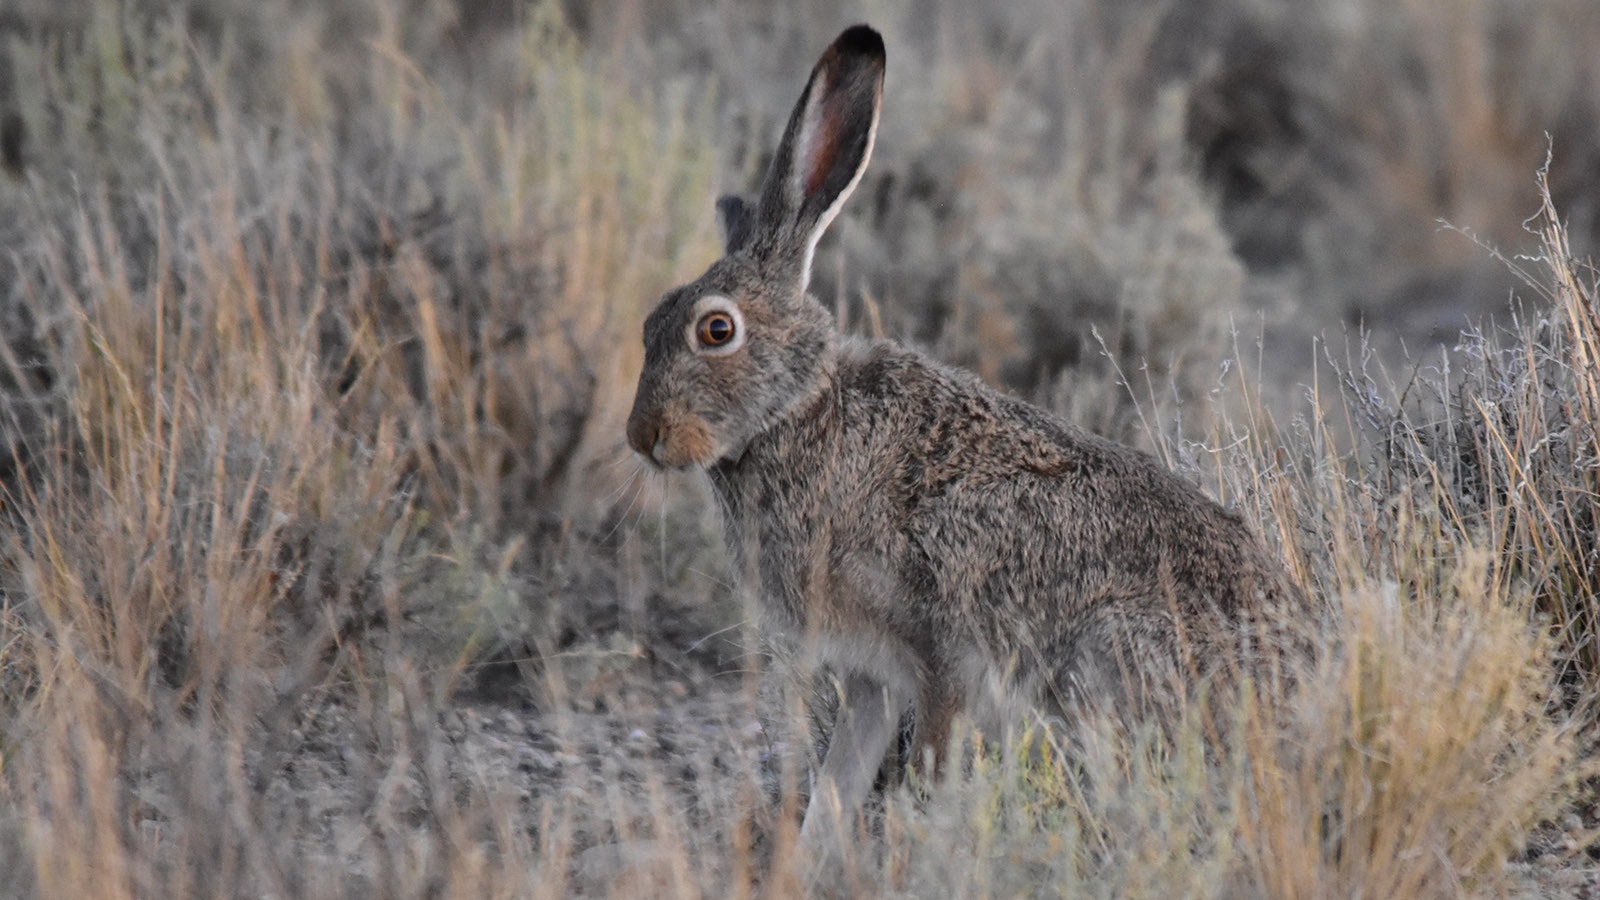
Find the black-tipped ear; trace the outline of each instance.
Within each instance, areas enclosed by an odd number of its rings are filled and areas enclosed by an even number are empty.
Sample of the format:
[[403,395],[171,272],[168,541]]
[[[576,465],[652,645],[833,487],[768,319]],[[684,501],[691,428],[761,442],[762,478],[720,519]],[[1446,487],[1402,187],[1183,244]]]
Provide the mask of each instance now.
[[845,30],[821,56],[787,124],[762,191],[752,252],[796,262],[802,289],[809,278],[811,258],[816,243],[859,181],[870,157],[878,121],[886,59],[882,37],[868,26],[858,25]]
[[716,201],[717,219],[726,255],[732,255],[749,245],[755,226],[755,202],[740,195],[730,194],[721,197]]

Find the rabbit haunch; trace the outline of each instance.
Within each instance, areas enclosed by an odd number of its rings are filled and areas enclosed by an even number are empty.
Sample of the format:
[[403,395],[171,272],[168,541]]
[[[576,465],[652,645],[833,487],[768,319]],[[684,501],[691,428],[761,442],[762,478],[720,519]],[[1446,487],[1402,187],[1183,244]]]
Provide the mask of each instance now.
[[[790,118],[756,203],[729,196],[718,203],[727,251],[700,279],[668,293],[644,322],[645,360],[627,431],[631,446],[658,467],[705,469],[718,498],[737,575],[758,595],[770,633],[834,675],[842,698],[802,830],[809,836],[839,832],[868,791],[907,710],[914,720],[914,760],[938,768],[956,718],[966,713],[994,733],[1029,708],[1071,722],[1093,709],[1140,716],[1173,708],[1204,674],[1228,667],[1253,634],[1259,611],[1298,592],[1241,520],[1143,453],[1078,430],[971,377],[890,342],[866,342],[838,335],[829,312],[805,292],[814,244],[859,180],[874,143],[885,61],[881,38],[859,25],[843,33],[821,57]],[[698,327],[706,315],[723,316],[714,332]]]

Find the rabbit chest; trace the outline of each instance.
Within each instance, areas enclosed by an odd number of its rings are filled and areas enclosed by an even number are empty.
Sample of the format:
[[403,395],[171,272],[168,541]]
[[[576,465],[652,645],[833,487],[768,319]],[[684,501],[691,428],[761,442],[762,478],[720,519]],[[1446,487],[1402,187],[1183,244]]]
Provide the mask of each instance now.
[[903,563],[907,541],[888,515],[886,487],[867,474],[849,471],[837,436],[818,435],[803,429],[780,429],[757,439],[738,462],[712,468],[711,479],[723,516],[724,535],[737,578],[746,589],[756,591],[769,625],[794,636],[903,631],[916,625],[917,611],[907,600]]

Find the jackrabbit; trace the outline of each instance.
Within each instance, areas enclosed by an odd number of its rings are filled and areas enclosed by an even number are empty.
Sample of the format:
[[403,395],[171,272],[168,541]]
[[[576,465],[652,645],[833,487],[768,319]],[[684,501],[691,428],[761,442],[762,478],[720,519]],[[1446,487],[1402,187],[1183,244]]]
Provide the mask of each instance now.
[[825,308],[806,292],[814,247],[862,176],[874,143],[885,68],[884,44],[874,29],[860,25],[844,31],[819,59],[787,125],[757,201],[719,201],[726,252],[700,279],[667,293],[644,323],[645,359],[626,433],[632,447],[659,468],[705,470],[721,507],[734,568],[758,594],[765,625],[838,680],[841,702],[801,833],[836,829],[867,795],[906,712],[911,712],[913,759],[940,767],[955,717],[965,713],[990,730],[1031,709],[1069,721],[1091,709],[1136,714],[1169,701],[1224,654],[1223,644],[1249,629],[1256,612],[1297,591],[1242,521],[1146,455],[1087,433],[898,344],[842,336]]

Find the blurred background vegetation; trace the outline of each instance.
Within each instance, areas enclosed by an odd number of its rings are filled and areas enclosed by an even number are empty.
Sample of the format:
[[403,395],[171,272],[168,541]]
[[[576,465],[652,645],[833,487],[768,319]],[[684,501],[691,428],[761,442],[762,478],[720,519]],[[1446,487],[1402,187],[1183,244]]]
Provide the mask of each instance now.
[[[26,896],[467,892],[562,894],[575,831],[468,818],[452,796],[424,802],[444,851],[372,812],[438,711],[463,702],[509,704],[530,714],[607,709],[640,678],[705,682],[755,665],[750,612],[728,584],[715,524],[692,481],[646,478],[621,441],[648,308],[715,258],[714,197],[753,187],[814,56],[846,24],[871,21],[890,47],[884,113],[872,168],[819,252],[813,288],[848,330],[907,340],[1084,425],[1155,452],[1249,514],[1333,611],[1329,662],[1350,690],[1305,701],[1335,725],[1300,740],[1301,758],[1251,757],[1342,784],[1515,785],[1500,810],[1488,794],[1437,808],[1388,794],[1396,821],[1489,822],[1471,842],[1452,830],[1428,865],[1408,862],[1407,830],[1344,835],[1396,867],[1365,883],[1326,824],[1371,813],[1371,797],[1250,795],[1295,828],[1235,828],[1255,869],[1228,869],[1229,847],[1213,844],[1173,881],[1279,896],[1332,884],[1395,897],[1434,876],[1492,880],[1537,824],[1588,798],[1574,748],[1596,713],[1600,382],[1592,256],[1600,230],[1600,25],[1593,0],[1057,2],[621,0],[0,0],[0,783],[0,866]],[[338,702],[373,753],[370,805],[355,807],[386,852],[354,881],[318,881],[296,841],[328,826],[267,790],[273,774],[305,751],[304,724]],[[1427,703],[1493,703],[1457,737],[1384,731],[1349,705],[1409,715],[1405,663],[1465,664],[1480,650],[1504,681],[1440,683]],[[1077,808],[1074,828],[1183,841],[1133,788]],[[1425,748],[1416,766],[1374,774],[1351,734]],[[1135,787],[1214,800],[1223,819],[1247,805],[1225,785],[1166,782],[1168,770]],[[1137,880],[1150,871],[1093,846],[1058,863]],[[971,847],[940,819],[902,846]],[[1418,621],[1384,618],[1397,596],[1416,599]],[[727,872],[720,849],[689,882]]]

